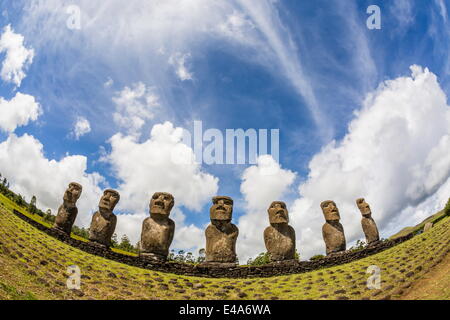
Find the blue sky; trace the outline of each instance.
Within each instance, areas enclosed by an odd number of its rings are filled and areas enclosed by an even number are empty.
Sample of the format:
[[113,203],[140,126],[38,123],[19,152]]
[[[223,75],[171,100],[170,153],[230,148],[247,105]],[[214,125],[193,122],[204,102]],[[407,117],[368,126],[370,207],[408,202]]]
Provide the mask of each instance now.
[[[11,134],[20,137],[26,134],[42,144],[45,159],[59,162],[70,154],[86,157],[87,168],[76,169],[87,177],[95,172],[103,178],[88,188],[90,208],[95,209],[99,189],[110,187],[120,189],[130,185],[129,202],[122,200],[117,212],[136,215],[122,222],[128,226],[117,231],[131,233],[134,241],[139,237],[140,222],[151,194],[156,191],[184,192],[194,187],[174,178],[165,185],[169,190],[153,190],[162,184],[151,181],[136,181],[140,176],[127,171],[125,153],[149,140],[151,129],[168,121],[175,127],[192,128],[194,119],[202,121],[204,128],[231,129],[280,129],[280,169],[286,182],[281,184],[268,180],[251,190],[242,190],[243,181],[260,181],[247,170],[252,165],[203,165],[185,176],[203,181],[200,172],[217,178],[217,189],[212,181],[190,207],[188,197],[178,202],[177,225],[181,226],[175,246],[185,249],[202,248],[202,230],[209,220],[210,194],[215,193],[229,195],[235,199],[234,221],[241,227],[241,257],[246,258],[263,250],[260,230],[267,222],[265,209],[272,199],[259,198],[253,194],[272,195],[288,203],[297,232],[299,249],[307,255],[323,250],[319,237],[310,234],[320,233],[321,214],[319,204],[300,190],[325,172],[312,166],[314,157],[320,160],[326,146],[338,151],[341,142],[350,135],[349,122],[360,117],[362,110],[372,108],[365,100],[369,94],[383,95],[380,84],[387,80],[414,78],[410,69],[412,65],[422,66],[438,77],[434,86],[449,96],[449,1],[324,1],[193,1],[131,1],[125,6],[118,1],[75,1],[80,9],[81,29],[70,30],[66,25],[70,1],[25,1],[1,2],[0,29],[10,27],[24,38],[24,47],[35,51],[32,63],[23,67],[26,75],[19,86],[3,79],[0,83],[0,96],[9,101],[19,92],[35,97],[43,111],[37,120],[18,127],[12,132],[0,131],[0,141],[7,141]],[[416,222],[441,205],[446,196],[449,173],[444,169],[436,183],[419,189],[428,191],[400,198],[397,206],[381,195],[369,200],[384,235]],[[136,90],[140,83],[148,96],[155,98],[158,103],[142,105],[151,115],[141,116],[144,124],[131,134],[130,128],[115,121],[114,114],[126,111],[115,101],[125,89]],[[16,170],[1,163],[0,172],[8,176],[15,188],[28,196],[38,193],[26,176],[15,181]],[[384,175],[383,181],[403,181],[406,187],[414,183],[414,174],[396,175],[398,170],[384,172],[377,164],[370,162],[366,170]],[[61,184],[59,192],[51,191],[38,196],[41,206],[55,208],[71,175],[53,179]],[[351,176],[336,176],[336,180],[325,180],[313,189],[318,198],[341,198],[322,186],[328,183],[347,184]],[[373,4],[381,8],[381,30],[368,30],[366,8]],[[359,196],[395,192],[388,189],[381,190],[365,185],[366,173],[350,183],[361,186]],[[349,237],[352,242],[362,237],[358,224],[359,218],[348,213]],[[76,139],[72,133],[75,123],[80,117],[89,121],[91,131]],[[448,133],[444,130],[417,150],[430,153]],[[147,178],[163,180],[172,169],[169,165],[156,168],[149,165],[147,170],[160,171]],[[411,164],[411,168],[429,168],[424,156]],[[141,160],[156,150],[151,148],[134,155]],[[134,135],[134,145],[125,147],[125,139]],[[262,220],[253,230],[247,219]],[[5,156],[5,161],[34,161]],[[341,186],[349,199],[357,194]],[[382,113],[375,116],[373,122],[384,122]],[[90,212],[86,212],[81,224],[88,224]],[[404,102],[393,99],[391,109]],[[114,148],[110,140],[114,135],[118,139]],[[54,182],[50,178],[40,182],[48,185]],[[346,197],[342,197],[343,208],[347,211]],[[128,166],[133,167],[133,158],[130,154]],[[423,179],[432,174],[424,169]],[[314,217],[310,227],[306,216]],[[380,157],[390,166],[389,157]],[[0,54],[0,62],[5,58],[5,51]],[[340,155],[351,159],[355,154]],[[312,206],[304,206],[308,199]]]

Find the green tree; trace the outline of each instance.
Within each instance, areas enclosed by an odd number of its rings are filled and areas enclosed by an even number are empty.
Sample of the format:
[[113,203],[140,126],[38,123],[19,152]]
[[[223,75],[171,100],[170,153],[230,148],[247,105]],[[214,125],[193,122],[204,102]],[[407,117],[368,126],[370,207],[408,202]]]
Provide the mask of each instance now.
[[136,250],[135,246],[132,245],[130,240],[126,234],[124,234],[121,239],[121,241],[119,245],[118,244],[118,248],[124,251],[131,252],[136,252]]
[[199,249],[198,254],[197,263],[203,263],[205,260],[206,250],[204,248],[200,248],[202,249]]
[[264,252],[266,253],[261,253],[254,259],[248,259],[247,264],[248,265],[262,265],[270,263],[270,256],[268,252]]
[[52,215],[52,213],[51,209],[48,209],[46,212],[45,217],[44,215],[44,220],[48,222],[52,223],[54,222],[56,217]]
[[111,239],[111,246],[115,248],[117,248],[119,244],[118,243],[118,237],[116,233],[114,233]]
[[33,195],[30,202],[29,207],[29,212],[33,214],[37,213],[36,202],[37,200],[35,195]]

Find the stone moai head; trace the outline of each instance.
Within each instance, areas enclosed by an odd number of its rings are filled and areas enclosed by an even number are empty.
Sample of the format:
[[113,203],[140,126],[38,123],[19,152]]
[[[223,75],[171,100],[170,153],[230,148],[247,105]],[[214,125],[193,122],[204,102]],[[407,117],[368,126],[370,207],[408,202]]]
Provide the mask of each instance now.
[[108,213],[112,212],[119,201],[120,199],[120,195],[117,191],[110,189],[108,189],[104,191],[103,195],[100,200],[99,204],[99,208],[101,213]]
[[365,200],[364,198],[360,198],[356,200],[356,203],[362,215],[367,218],[371,217],[371,210],[369,205]]
[[150,201],[149,208],[149,210],[151,217],[156,218],[165,218],[169,217],[171,211],[174,205],[174,198],[172,194],[163,192],[158,192],[154,193]]
[[63,198],[64,203],[65,203],[70,206],[75,206],[75,205],[77,201],[80,197],[82,192],[82,187],[79,183],[71,182],[65,192]]
[[222,221],[231,221],[232,217],[233,205],[233,201],[230,197],[224,196],[217,196],[212,198],[212,202],[213,204],[210,209],[210,217],[211,221],[217,220]]
[[326,221],[329,222],[338,222],[340,219],[339,211],[337,207],[335,202],[330,200],[328,200],[321,203],[321,207]]
[[280,201],[275,201],[273,202],[272,202],[268,210],[270,224],[287,224],[289,221],[288,211],[284,202]]

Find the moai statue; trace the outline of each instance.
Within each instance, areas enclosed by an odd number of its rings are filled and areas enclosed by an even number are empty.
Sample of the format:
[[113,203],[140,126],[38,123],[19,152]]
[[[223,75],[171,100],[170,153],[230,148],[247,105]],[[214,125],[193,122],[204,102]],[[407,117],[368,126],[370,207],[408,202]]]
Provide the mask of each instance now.
[[270,206],[268,210],[270,226],[265,229],[264,236],[265,245],[270,257],[271,261],[278,261],[293,260],[295,257],[295,232],[293,228],[288,225],[289,220],[288,211],[284,202],[278,201],[274,201]]
[[326,255],[339,252],[346,250],[346,241],[343,227],[339,221],[340,219],[339,211],[334,201],[327,200],[321,203],[321,206],[326,222],[323,226],[322,231],[323,236],[326,246]]
[[69,185],[64,194],[63,199],[63,204],[59,207],[55,222],[53,228],[59,231],[61,231],[68,235],[70,235],[72,227],[75,221],[78,211],[76,203],[80,196],[82,192],[82,186],[77,183],[73,182],[69,184]]
[[378,229],[374,220],[373,221],[371,210],[369,205],[364,198],[360,198],[355,201],[363,217],[362,218],[361,222],[364,234],[365,234],[367,244],[371,244],[376,243],[379,239],[379,234]]
[[233,201],[230,197],[222,196],[217,196],[212,198],[213,204],[210,209],[210,215],[211,223],[207,228],[205,232],[206,240],[206,264],[212,264],[220,266],[227,266],[236,265],[236,242],[239,232],[237,227],[231,223],[233,206]]
[[174,221],[169,218],[170,212],[174,205],[174,198],[170,193],[157,192],[151,198],[149,206],[150,217],[147,218],[143,221],[140,245],[140,256],[153,261],[161,262],[166,261],[169,251],[170,246],[174,237],[175,225]]
[[114,233],[116,226],[117,222],[117,218],[114,214],[113,211],[120,199],[120,195],[116,190],[108,189],[104,191],[103,195],[100,200],[99,205],[99,210],[93,215],[92,220],[89,231],[89,240],[94,244],[109,248],[111,244],[111,239]]

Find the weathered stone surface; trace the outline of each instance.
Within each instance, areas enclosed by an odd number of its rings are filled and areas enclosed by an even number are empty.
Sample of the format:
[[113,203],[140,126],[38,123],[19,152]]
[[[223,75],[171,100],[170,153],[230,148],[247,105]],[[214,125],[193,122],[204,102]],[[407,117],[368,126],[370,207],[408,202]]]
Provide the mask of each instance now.
[[340,218],[339,211],[334,201],[327,200],[321,203],[321,206],[326,222],[323,226],[322,231],[323,236],[326,246],[326,255],[339,252],[346,250],[346,241],[343,226],[339,223]]
[[264,234],[264,239],[265,245],[270,257],[271,261],[278,261],[291,260],[295,258],[295,231],[292,227],[288,225],[289,220],[288,211],[284,202],[276,201],[271,204],[268,210],[270,226],[265,229]]
[[425,232],[429,230],[433,227],[433,223],[431,222],[427,222],[429,223],[426,223],[424,227],[423,232]]
[[117,191],[110,189],[106,189],[104,193],[100,200],[99,205],[99,210],[94,214],[91,222],[90,229],[89,240],[95,244],[108,247],[111,245],[111,239],[116,227],[117,221],[117,217],[113,213],[113,211],[120,199],[120,195]]
[[145,219],[143,223],[140,244],[140,255],[147,260],[160,261],[165,261],[169,253],[169,248],[174,237],[175,225],[174,221],[169,218],[170,212],[174,205],[174,198],[170,193],[157,192],[151,198],[149,206],[150,217]]
[[372,244],[380,240],[379,235],[378,229],[376,224],[372,217],[372,213],[369,205],[364,198],[361,198],[356,200],[357,205],[363,217],[361,221],[362,226],[366,239],[367,244]]
[[236,241],[239,233],[237,227],[231,223],[233,206],[233,201],[231,198],[223,196],[217,196],[212,199],[213,204],[210,210],[210,215],[211,223],[207,228],[205,232],[206,240],[206,252],[205,263],[219,263],[236,264]]
[[64,194],[63,199],[63,204],[59,207],[55,222],[53,227],[58,230],[67,234],[70,235],[72,228],[78,213],[78,210],[76,206],[77,201],[81,195],[82,191],[82,186],[77,183],[73,182],[69,184],[69,185]]

